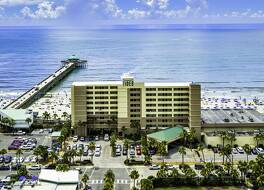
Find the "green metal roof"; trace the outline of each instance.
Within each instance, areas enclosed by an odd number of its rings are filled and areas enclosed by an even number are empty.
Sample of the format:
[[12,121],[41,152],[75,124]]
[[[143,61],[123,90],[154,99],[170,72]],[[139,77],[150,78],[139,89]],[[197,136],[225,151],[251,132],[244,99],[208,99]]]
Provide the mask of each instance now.
[[70,56],[69,60],[79,60],[79,58],[75,55],[71,55],[73,56]]
[[147,135],[148,138],[152,138],[160,142],[165,141],[168,143],[170,143],[177,140],[181,138],[181,134],[182,134],[184,129],[183,128],[182,126],[178,125],[175,127],[174,127],[166,129],[156,132],[152,133]]

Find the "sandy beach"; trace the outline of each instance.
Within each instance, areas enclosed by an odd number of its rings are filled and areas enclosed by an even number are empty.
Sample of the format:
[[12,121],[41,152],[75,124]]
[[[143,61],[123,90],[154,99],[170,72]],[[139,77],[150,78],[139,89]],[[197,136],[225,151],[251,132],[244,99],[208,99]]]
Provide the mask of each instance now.
[[[201,108],[204,109],[254,109],[264,114],[264,89],[259,88],[253,89],[239,88],[225,88],[223,89],[203,89],[201,96]],[[70,96],[70,91],[58,89],[58,90],[49,92],[45,96],[38,100],[27,109],[29,109],[35,112],[38,112],[38,116],[42,116],[46,110],[50,115],[52,119],[55,113],[59,116],[57,117],[62,119],[63,111],[69,114],[71,113],[70,102],[71,101]],[[19,94],[11,93],[0,93],[0,108],[2,108],[16,98]]]

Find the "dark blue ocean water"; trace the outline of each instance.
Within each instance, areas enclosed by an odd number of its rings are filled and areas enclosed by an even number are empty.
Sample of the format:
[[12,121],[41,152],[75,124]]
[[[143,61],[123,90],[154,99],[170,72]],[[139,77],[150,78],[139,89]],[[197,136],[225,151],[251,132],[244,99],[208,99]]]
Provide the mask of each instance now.
[[60,61],[68,57],[72,54],[76,54],[81,58],[88,60],[88,68],[76,70],[58,86],[68,89],[73,81],[110,80],[118,80],[123,72],[132,72],[138,81],[190,81],[201,82],[204,87],[264,87],[264,30],[216,30],[107,30],[80,30],[50,29],[0,28],[0,91],[10,91],[21,92],[31,87],[60,67]]

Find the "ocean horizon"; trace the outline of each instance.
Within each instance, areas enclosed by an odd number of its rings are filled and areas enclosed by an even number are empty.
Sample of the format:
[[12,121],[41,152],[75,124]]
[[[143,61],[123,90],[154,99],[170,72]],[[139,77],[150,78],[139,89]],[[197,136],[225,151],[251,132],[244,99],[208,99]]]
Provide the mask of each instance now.
[[81,58],[88,60],[88,67],[84,69],[78,69],[74,71],[59,84],[57,88],[69,89],[73,81],[118,80],[123,73],[130,72],[134,75],[137,81],[158,82],[176,82],[191,81],[201,83],[204,88],[264,88],[263,62],[264,58],[263,50],[264,44],[264,25],[260,24],[250,25],[200,25],[200,28],[193,28],[189,25],[170,25],[170,28],[142,28],[130,25],[131,28],[118,25],[108,28],[92,30],[84,29],[64,29],[40,27],[0,27],[0,91],[20,93],[30,88],[52,73],[61,66],[60,61],[74,54]]

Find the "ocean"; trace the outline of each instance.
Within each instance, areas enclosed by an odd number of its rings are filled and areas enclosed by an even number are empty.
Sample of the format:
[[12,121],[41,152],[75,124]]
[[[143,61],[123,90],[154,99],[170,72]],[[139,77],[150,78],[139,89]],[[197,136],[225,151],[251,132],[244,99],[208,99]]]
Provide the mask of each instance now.
[[259,88],[264,87],[264,29],[206,29],[194,30],[182,29],[154,30],[150,29],[146,30],[142,29],[138,30],[132,29],[77,30],[63,29],[28,28],[14,28],[0,28],[0,92],[11,92],[20,93],[30,88],[60,67],[61,65],[60,61],[74,54],[83,59],[88,60],[88,67],[74,70],[56,89],[62,89],[69,90],[72,82],[77,81],[118,80],[122,74],[128,72],[132,73],[137,81],[170,82],[192,81],[201,83],[203,88]]

